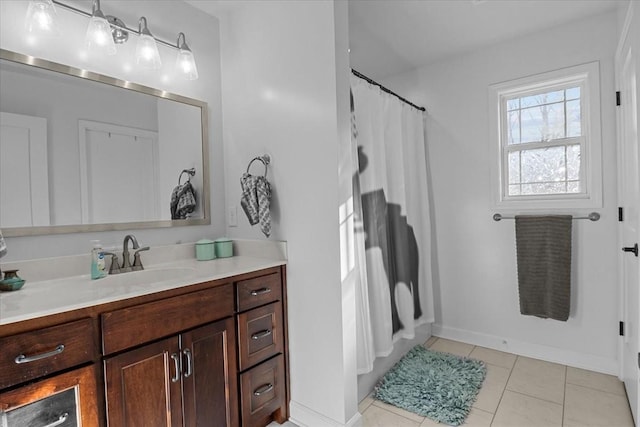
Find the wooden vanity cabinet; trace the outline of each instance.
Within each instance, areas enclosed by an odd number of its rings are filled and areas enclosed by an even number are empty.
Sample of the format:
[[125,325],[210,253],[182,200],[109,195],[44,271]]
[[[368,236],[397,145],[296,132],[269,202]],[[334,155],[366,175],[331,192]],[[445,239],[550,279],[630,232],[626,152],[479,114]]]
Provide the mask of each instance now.
[[282,423],[288,418],[289,386],[288,373],[286,275],[284,265],[225,278],[23,321],[0,327],[0,426],[15,427],[47,425],[67,425],[127,427],[135,426],[208,427],[263,427],[274,421]]
[[108,424],[114,426],[219,426],[229,427],[238,425],[237,404],[235,381],[235,334],[232,317],[131,350],[105,360],[105,371]]
[[[105,358],[104,364],[108,422],[109,426],[209,426],[232,427],[238,425],[236,373],[236,338],[233,317],[233,284],[229,284],[121,309],[102,315],[103,347],[106,354],[134,347],[119,354]],[[179,333],[147,344],[148,340],[172,334]],[[194,329],[181,330],[190,327]]]
[[95,426],[102,425],[100,419],[102,414],[98,403],[101,399],[97,385],[98,374],[95,361],[99,356],[96,336],[93,319],[83,318],[78,320],[5,336],[0,338],[0,426],[7,427],[42,426],[56,425],[65,426]]
[[240,401],[242,425],[246,427],[263,427],[273,420],[282,423],[288,418],[288,405],[286,375],[285,371],[286,303],[283,298],[284,292],[282,275],[274,273],[236,282],[236,296],[237,310],[236,319],[238,331]]

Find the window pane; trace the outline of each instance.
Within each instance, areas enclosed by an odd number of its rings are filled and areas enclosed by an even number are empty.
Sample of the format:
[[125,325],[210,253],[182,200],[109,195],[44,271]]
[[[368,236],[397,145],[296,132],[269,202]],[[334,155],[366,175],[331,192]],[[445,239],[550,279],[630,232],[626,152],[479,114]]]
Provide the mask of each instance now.
[[520,108],[519,107],[519,103],[520,99],[518,97],[517,99],[507,100],[507,109],[508,111],[512,110]]
[[558,194],[565,193],[566,184],[563,182],[559,183],[551,183],[529,184],[523,184],[521,194],[524,195],[549,194]]
[[567,193],[579,193],[581,192],[580,187],[580,183],[577,181],[567,182]]
[[581,157],[580,154],[580,145],[572,145],[567,147],[567,180],[579,180],[580,178]]
[[522,165],[522,183],[539,183],[553,181],[563,181],[565,178],[565,148],[561,146],[559,147],[554,147],[530,150],[525,150],[521,152],[522,157],[521,161]]
[[520,189],[520,185],[510,185],[509,184],[508,189],[509,196],[514,196],[521,195]]
[[508,123],[507,127],[508,131],[508,145],[520,143],[520,127],[519,118],[520,114],[519,110],[508,112]]
[[570,101],[566,103],[567,117],[567,137],[572,137],[581,136],[581,117],[580,100]]
[[579,99],[580,97],[580,87],[575,87],[566,90],[566,100]]
[[562,138],[565,136],[564,125],[564,112],[563,103],[555,103],[557,104],[544,105],[521,110],[521,118],[522,122],[521,129],[521,142],[527,142],[545,141],[553,139]]
[[520,183],[520,152],[510,152],[509,155],[509,161],[508,180],[509,184],[515,184]]
[[564,100],[564,93],[563,89],[558,91],[544,93],[525,97],[521,98],[521,108],[544,105],[543,104],[559,102]]

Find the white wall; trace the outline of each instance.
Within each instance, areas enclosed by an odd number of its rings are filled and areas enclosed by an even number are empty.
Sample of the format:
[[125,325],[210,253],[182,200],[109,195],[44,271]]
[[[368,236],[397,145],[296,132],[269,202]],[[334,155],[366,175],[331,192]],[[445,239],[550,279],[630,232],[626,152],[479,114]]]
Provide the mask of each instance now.
[[[24,18],[28,2],[3,0],[0,3],[0,47],[10,50],[96,72],[205,101],[209,107],[209,125],[211,200],[212,226],[179,227],[167,229],[132,230],[142,245],[156,245],[195,241],[203,237],[218,237],[224,233],[225,210],[221,107],[219,24],[217,19],[204,13],[181,1],[150,2],[146,1],[101,1],[102,12],[120,17],[125,23],[136,28],[138,17],[145,15],[154,36],[173,43],[179,31],[185,32],[188,44],[195,53],[200,76],[195,82],[174,79],[171,72],[175,59],[175,50],[161,45],[160,50],[164,66],[161,73],[138,71],[132,60],[135,47],[135,36],[112,57],[98,58],[86,55],[83,44],[88,18],[60,9],[58,13],[61,23],[62,34],[57,39],[33,41],[24,34]],[[84,253],[90,250],[90,239],[102,239],[104,246],[120,246],[126,232],[105,232],[27,237],[7,238],[8,252],[5,261]],[[91,2],[75,2],[77,7],[88,10]]]
[[[294,422],[311,426],[339,426],[357,420],[357,391],[355,367],[353,309],[344,295],[340,280],[338,217],[338,140],[349,135],[349,113],[346,3],[339,1],[286,1],[246,2],[244,7],[232,9],[226,18],[221,16],[224,136],[228,205],[238,207],[238,227],[227,228],[230,237],[263,238],[258,226],[251,228],[240,207],[240,177],[253,157],[266,153],[271,156],[268,177],[273,187],[272,239],[288,240],[288,288],[291,373],[291,415]],[[262,166],[254,163],[252,173],[262,173]]]
[[[617,374],[617,301],[616,188],[615,117],[613,58],[616,44],[616,17],[613,13],[494,46],[387,79],[385,83],[410,99],[428,108],[427,138],[433,184],[438,257],[436,284],[436,322],[433,334],[613,374]],[[494,222],[492,218],[490,156],[493,152],[489,138],[488,85],[587,62],[600,60],[603,157],[603,209],[597,209],[603,215],[599,222],[574,221],[572,304],[571,316],[567,323],[519,315],[513,220]]]

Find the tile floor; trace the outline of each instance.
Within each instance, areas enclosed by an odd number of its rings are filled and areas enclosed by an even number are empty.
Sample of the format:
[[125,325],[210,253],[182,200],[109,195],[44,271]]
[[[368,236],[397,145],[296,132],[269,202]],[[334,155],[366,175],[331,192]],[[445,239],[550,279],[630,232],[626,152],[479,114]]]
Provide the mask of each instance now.
[[[550,427],[554,426],[577,427],[597,426],[608,427],[634,427],[623,385],[616,377],[506,353],[455,341],[433,337],[424,344],[430,349],[470,357],[484,361],[487,367],[487,375],[476,401],[464,425],[470,426],[521,427]],[[414,427],[443,426],[434,421],[367,397],[360,403],[359,408],[363,418],[363,427]]]

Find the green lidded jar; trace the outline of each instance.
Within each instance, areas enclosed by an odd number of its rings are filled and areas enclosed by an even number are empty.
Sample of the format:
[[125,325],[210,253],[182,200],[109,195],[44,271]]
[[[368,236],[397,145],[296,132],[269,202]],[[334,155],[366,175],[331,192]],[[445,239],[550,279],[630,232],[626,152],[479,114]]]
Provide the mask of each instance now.
[[207,239],[202,239],[195,243],[196,251],[196,256],[197,260],[202,261],[212,260],[216,258],[214,243],[214,241]]

